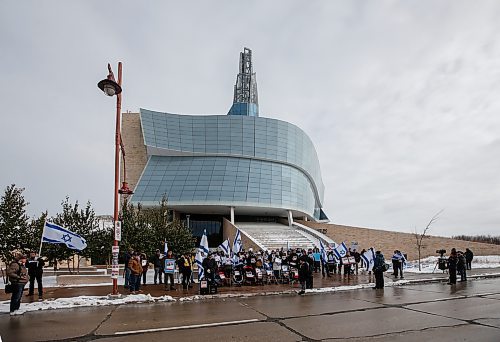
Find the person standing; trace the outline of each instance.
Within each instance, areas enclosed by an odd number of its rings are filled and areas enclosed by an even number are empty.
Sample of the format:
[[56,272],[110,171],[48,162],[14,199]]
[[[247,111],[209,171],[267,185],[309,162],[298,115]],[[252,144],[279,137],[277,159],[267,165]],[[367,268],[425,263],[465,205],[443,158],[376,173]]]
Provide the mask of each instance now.
[[139,292],[140,290],[140,283],[142,271],[142,268],[140,259],[140,255],[137,251],[130,259],[128,266],[130,270],[130,277],[129,284],[130,292],[131,294],[135,294]]
[[451,285],[456,284],[457,263],[458,262],[457,253],[455,248],[452,248],[450,255],[448,259],[449,280],[448,284]]
[[[170,290],[175,290],[174,279],[174,272],[172,271],[173,272],[165,273],[165,289],[166,291],[169,287]],[[171,249],[169,249],[165,258],[164,257],[164,262],[166,259],[170,259],[175,260],[176,258]],[[170,283],[170,288],[169,285],[169,281]],[[165,268],[165,272],[167,271]]]
[[466,268],[467,270],[471,270],[471,265],[474,255],[472,251],[468,248],[466,248],[465,256],[466,262]]
[[124,285],[125,289],[129,289],[130,283],[130,279],[131,271],[128,265],[130,261],[133,256],[134,252],[132,248],[129,248],[127,253],[125,253],[124,260],[124,276],[125,280],[124,281]]
[[31,250],[29,259],[27,261],[27,265],[29,280],[29,292],[27,296],[34,296],[34,283],[36,279],[38,289],[38,294],[39,300],[43,300],[43,286],[42,284],[43,268],[45,264],[44,260],[41,258],[36,256],[36,252]]
[[458,251],[457,254],[457,271],[459,275],[460,273],[461,279],[460,281],[462,282],[467,280],[466,269],[466,261],[464,253],[460,251]]
[[376,251],[375,256],[373,271],[375,276],[375,285],[374,289],[383,289],[384,287],[384,281],[383,274],[385,271],[385,260],[383,255],[380,251]]
[[11,262],[7,270],[7,276],[12,286],[12,292],[10,304],[10,315],[14,315],[16,311],[20,308],[20,304],[22,299],[22,294],[25,286],[28,281],[28,274],[27,270],[25,266],[26,262],[26,256],[18,253],[15,257],[14,261]]
[[399,273],[401,279],[403,279],[403,266],[405,262],[405,260],[404,256],[401,251],[398,250],[397,249],[392,257],[393,269],[393,275],[397,278]]
[[155,255],[153,256],[154,276],[154,282],[155,286],[157,284],[157,280],[159,280],[159,284],[162,284],[162,281],[164,269],[163,256],[160,251],[161,250],[157,249]]
[[354,248],[352,255],[354,257],[355,261],[355,274],[358,275],[359,264],[361,261],[361,254],[355,249]]
[[310,268],[307,261],[306,262],[306,258],[301,257],[299,261],[299,268],[298,273],[299,277],[299,281],[301,285],[301,289],[298,293],[299,295],[303,295],[307,286],[307,281],[309,274]]
[[142,269],[142,279],[143,285],[146,285],[146,281],[147,273],[149,267],[149,263],[147,257],[145,253],[142,253],[140,256],[141,265]]
[[314,264],[314,260],[312,251],[309,251],[307,256],[306,257],[307,263],[309,267],[309,270],[306,284],[306,288],[308,289],[312,289],[313,287],[313,278]]
[[188,289],[188,285],[190,288],[190,282],[192,269],[191,260],[189,254],[190,253],[186,253],[178,259],[178,264],[179,270],[182,275],[182,285],[183,289]]

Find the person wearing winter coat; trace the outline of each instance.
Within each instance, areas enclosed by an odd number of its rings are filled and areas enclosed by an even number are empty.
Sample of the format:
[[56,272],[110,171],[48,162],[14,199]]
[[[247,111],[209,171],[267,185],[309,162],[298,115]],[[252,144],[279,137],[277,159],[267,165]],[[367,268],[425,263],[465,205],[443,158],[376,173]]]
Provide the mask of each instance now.
[[385,271],[385,259],[381,251],[377,251],[376,250],[374,263],[373,270],[375,277],[375,285],[374,289],[383,289],[384,287],[384,281],[383,274]]
[[135,294],[140,291],[140,283],[141,277],[143,270],[141,264],[140,255],[137,251],[132,258],[131,256],[128,265],[129,270],[130,268],[130,278],[129,285],[131,294]]
[[448,284],[451,285],[456,284],[457,266],[458,259],[456,249],[452,248],[450,255],[448,259],[449,280]]
[[394,253],[393,257],[392,255],[393,271],[393,275],[397,278],[399,273],[401,279],[403,279],[404,278],[403,273],[403,267],[406,261],[401,251],[397,250]]
[[213,257],[213,253],[209,253],[207,258],[204,259],[202,263],[206,279],[210,281],[211,284],[213,284],[215,279],[215,274],[217,270],[217,265]]
[[188,289],[188,286],[191,287],[190,282],[192,267],[191,260],[189,256],[189,253],[185,253],[184,255],[180,257],[177,261],[179,269],[179,271],[182,275],[182,283],[183,289]]
[[142,279],[143,285],[146,285],[146,281],[147,273],[149,266],[149,262],[145,253],[143,253],[140,255],[140,259],[142,268]]
[[[172,273],[165,273],[165,280],[164,282],[166,291],[169,287],[170,290],[175,290],[174,279],[174,274]],[[165,258],[166,259],[176,259],[176,258],[172,250],[169,249]],[[170,281],[170,286],[168,285],[169,283]]]
[[472,251],[468,248],[466,248],[465,256],[466,262],[466,268],[467,270],[471,270],[471,265],[474,255]]
[[161,250],[157,249],[155,254],[152,259],[153,263],[154,271],[154,282],[155,286],[157,284],[157,280],[159,280],[159,284],[162,284],[162,280],[164,269],[164,263],[163,256],[160,251]]
[[460,274],[461,278],[460,282],[461,281],[462,282],[467,280],[466,269],[466,261],[464,253],[460,251],[458,251],[457,254],[457,273]]
[[31,250],[30,256],[27,262],[26,266],[28,270],[29,282],[29,292],[27,296],[34,296],[34,283],[36,279],[38,289],[38,295],[39,299],[43,299],[43,286],[42,284],[43,268],[45,264],[44,260],[41,258],[36,256],[36,252]]
[[28,272],[25,266],[26,262],[26,256],[21,254],[17,254],[14,260],[10,263],[6,273],[9,280],[12,286],[12,292],[10,304],[10,314],[14,315],[16,311],[20,308],[20,305],[22,298],[23,291],[25,286],[28,281]]
[[300,295],[304,294],[307,286],[307,281],[309,276],[310,268],[309,264],[308,263],[305,258],[300,258],[299,263],[299,269],[298,271],[299,281],[301,285],[301,290],[297,293]]

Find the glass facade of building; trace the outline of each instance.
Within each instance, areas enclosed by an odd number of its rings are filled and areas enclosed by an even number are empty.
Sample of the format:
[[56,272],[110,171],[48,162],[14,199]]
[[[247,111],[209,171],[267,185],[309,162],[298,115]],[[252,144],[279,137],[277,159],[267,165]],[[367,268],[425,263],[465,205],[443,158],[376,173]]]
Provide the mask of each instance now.
[[318,157],[310,138],[298,127],[286,122],[268,118],[237,115],[181,115],[157,112],[141,109],[140,114],[144,140],[149,158],[131,201],[148,205],[156,205],[165,194],[171,206],[198,206],[209,205],[243,207],[272,208],[298,211],[312,218],[320,219],[324,187],[322,181]]

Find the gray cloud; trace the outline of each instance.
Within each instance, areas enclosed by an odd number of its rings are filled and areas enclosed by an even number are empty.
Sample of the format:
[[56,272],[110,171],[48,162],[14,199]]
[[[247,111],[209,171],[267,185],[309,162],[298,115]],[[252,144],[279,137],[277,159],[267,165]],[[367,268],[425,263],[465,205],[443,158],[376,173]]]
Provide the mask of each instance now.
[[423,226],[439,209],[446,208],[431,232],[438,234],[498,234],[500,221],[500,136],[500,49],[498,45],[500,5],[494,1],[475,4],[465,1],[418,1],[344,2],[258,1],[243,5],[232,1],[142,4],[126,1],[117,6],[96,1],[60,2],[56,1],[4,2],[0,5],[0,102],[2,106],[0,144],[0,186],[14,183],[26,187],[32,215],[45,209],[54,214],[64,196],[92,202],[99,213],[110,213],[112,209],[114,102],[98,93],[96,82],[106,75],[106,62],[124,61],[124,110],[137,111],[139,107],[176,113],[223,114],[230,108],[239,52],[244,45],[253,49],[259,89],[261,115],[286,120],[303,128],[315,142],[321,162],[326,190],[325,204],[327,212],[335,223],[408,231]]

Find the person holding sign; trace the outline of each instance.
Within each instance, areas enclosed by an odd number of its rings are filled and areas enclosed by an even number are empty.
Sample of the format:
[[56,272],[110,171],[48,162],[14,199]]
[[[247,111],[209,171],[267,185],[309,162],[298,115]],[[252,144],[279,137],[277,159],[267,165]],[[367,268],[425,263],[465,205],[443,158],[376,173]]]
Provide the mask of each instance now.
[[[164,262],[165,268],[164,266],[165,278],[165,289],[175,290],[174,279],[175,266],[176,260],[175,256],[172,251],[172,250],[169,249],[165,258],[164,257]],[[169,281],[170,283],[170,288],[169,285]]]

